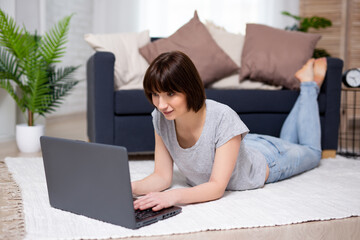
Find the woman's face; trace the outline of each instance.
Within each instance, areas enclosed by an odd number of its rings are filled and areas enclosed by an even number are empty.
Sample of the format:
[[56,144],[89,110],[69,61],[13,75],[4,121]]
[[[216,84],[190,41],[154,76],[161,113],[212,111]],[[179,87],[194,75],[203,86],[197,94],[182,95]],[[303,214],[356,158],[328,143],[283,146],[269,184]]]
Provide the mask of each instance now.
[[164,115],[166,119],[170,120],[174,120],[179,117],[180,117],[189,112],[187,108],[187,103],[185,94],[178,92],[156,92],[152,94],[152,101],[156,108]]

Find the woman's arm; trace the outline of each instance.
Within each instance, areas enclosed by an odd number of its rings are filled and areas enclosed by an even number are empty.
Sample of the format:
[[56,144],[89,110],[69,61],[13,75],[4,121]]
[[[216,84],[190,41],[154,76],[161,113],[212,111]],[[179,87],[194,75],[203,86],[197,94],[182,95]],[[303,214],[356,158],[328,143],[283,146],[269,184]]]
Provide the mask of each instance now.
[[194,187],[188,188],[175,189],[164,192],[152,192],[134,202],[135,209],[146,209],[152,207],[155,211],[178,204],[183,204],[203,202],[214,200],[222,197],[228,184],[236,163],[240,147],[241,140],[241,136],[239,135],[230,140],[222,146],[217,149],[216,152],[212,172],[209,181]]
[[172,182],[173,168],[173,161],[167,149],[160,136],[155,132],[155,165],[153,173],[147,177],[143,179],[138,181],[132,182],[132,188],[133,194],[138,195],[143,195],[151,192],[155,192],[162,191],[170,187]]

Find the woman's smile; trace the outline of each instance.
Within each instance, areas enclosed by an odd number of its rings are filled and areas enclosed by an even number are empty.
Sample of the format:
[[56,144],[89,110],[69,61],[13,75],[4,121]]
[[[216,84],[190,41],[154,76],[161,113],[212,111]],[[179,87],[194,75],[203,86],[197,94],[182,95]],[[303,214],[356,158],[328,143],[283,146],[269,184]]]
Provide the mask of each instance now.
[[174,110],[170,110],[172,111],[164,111],[162,112],[165,116],[169,116]]

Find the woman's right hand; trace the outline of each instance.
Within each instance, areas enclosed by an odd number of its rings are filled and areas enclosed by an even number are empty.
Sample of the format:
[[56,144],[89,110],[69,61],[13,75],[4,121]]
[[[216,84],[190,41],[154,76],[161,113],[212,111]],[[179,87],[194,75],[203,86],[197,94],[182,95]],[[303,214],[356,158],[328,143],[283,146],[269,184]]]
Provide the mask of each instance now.
[[158,211],[164,208],[167,208],[172,206],[176,204],[176,200],[174,199],[174,195],[169,192],[151,192],[140,198],[134,201],[134,208],[135,210],[139,209],[142,210],[150,208],[154,211]]
[[135,181],[131,183],[133,195],[143,195],[147,194],[151,192],[159,192],[164,190],[170,187],[172,183],[173,171],[173,161],[167,149],[160,136],[155,132],[155,164],[153,173],[141,180]]

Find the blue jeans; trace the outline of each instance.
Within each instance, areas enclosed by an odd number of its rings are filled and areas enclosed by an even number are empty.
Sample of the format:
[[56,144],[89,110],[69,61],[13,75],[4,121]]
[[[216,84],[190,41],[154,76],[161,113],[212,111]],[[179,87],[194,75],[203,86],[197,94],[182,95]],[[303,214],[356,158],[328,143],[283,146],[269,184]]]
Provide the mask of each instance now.
[[276,182],[290,177],[311,169],[319,165],[321,157],[321,130],[318,105],[317,100],[319,89],[315,82],[306,82],[301,83],[300,94],[290,113],[286,119],[281,129],[280,138],[265,135],[253,134],[248,134],[248,140],[254,140],[258,146],[257,149],[265,156],[270,172],[266,183]]

